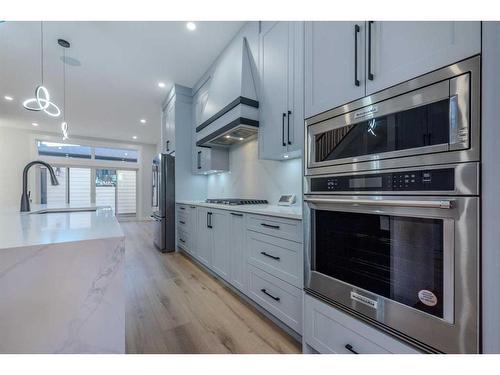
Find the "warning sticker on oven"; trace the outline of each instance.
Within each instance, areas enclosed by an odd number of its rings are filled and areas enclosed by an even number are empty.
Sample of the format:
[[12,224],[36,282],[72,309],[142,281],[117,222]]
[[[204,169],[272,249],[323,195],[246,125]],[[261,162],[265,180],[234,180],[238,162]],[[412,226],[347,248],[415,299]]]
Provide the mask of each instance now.
[[418,297],[420,301],[424,304],[428,306],[435,306],[438,302],[438,300],[435,294],[428,290],[420,290],[418,293]]

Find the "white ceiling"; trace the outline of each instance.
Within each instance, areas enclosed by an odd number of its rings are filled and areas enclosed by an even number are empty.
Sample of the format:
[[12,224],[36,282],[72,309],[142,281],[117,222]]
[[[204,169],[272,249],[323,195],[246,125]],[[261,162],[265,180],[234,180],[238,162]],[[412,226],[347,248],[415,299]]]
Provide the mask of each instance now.
[[[72,44],[66,55],[81,61],[81,66],[66,65],[66,118],[70,127],[70,136],[98,137],[133,142],[132,137],[137,136],[137,143],[156,143],[159,139],[161,104],[174,82],[191,88],[241,27],[244,22],[196,22],[197,28],[194,32],[187,29],[185,22],[44,22],[44,83],[51,95],[51,100],[63,109],[62,48],[57,43],[57,38],[64,38]],[[37,121],[39,131],[59,131],[62,118],[54,119],[43,113],[27,111],[22,106],[23,101],[34,96],[34,89],[41,81],[40,64],[40,22],[2,22],[0,26],[0,125],[34,129],[31,123]],[[166,88],[161,89],[157,85],[159,81],[166,82]],[[4,99],[5,94],[15,99],[9,102]],[[145,125],[139,124],[142,117],[148,121]]]

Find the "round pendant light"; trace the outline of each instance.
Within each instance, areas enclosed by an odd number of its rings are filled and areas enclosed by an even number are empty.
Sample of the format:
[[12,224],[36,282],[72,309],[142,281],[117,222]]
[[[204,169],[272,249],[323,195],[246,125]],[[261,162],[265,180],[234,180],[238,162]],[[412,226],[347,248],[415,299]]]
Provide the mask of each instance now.
[[27,99],[23,103],[23,107],[28,110],[33,111],[43,111],[48,115],[52,117],[57,117],[62,113],[56,104],[50,101],[50,95],[48,89],[43,85],[44,61],[44,50],[43,27],[43,23],[41,20],[40,24],[41,46],[41,84],[35,88],[35,94],[34,98]]

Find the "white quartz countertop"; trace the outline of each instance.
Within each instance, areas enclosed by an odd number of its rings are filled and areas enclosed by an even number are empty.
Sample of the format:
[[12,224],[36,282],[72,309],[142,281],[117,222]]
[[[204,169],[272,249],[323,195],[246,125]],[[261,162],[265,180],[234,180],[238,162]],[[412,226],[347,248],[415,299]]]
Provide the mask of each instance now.
[[[0,249],[47,244],[109,238],[125,236],[111,208],[93,205],[61,205],[53,206],[31,204],[31,212],[21,213],[18,208],[0,208]],[[95,209],[95,211],[53,212],[42,214],[35,213],[43,210],[52,211],[74,209],[72,210]]]
[[194,201],[180,200],[175,202],[178,204],[183,204],[227,210],[235,212],[240,212],[256,214],[301,220],[302,218],[302,209],[301,205],[283,206],[268,204],[244,205],[231,205],[207,203],[203,201]]

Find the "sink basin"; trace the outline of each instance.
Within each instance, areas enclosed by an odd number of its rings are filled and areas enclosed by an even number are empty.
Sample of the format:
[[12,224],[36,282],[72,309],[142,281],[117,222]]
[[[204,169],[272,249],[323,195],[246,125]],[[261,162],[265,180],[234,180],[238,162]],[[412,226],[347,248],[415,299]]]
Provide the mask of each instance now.
[[29,213],[32,214],[42,214],[57,213],[61,213],[82,212],[93,212],[97,210],[97,207],[85,207],[81,208],[62,208],[58,209],[58,208],[51,209],[49,208],[36,211]]

